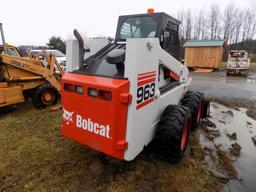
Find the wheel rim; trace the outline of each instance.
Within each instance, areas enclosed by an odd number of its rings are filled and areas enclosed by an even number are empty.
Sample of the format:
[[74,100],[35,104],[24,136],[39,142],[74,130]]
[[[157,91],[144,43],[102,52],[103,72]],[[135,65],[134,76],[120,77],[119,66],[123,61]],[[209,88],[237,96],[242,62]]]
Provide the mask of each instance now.
[[48,105],[52,104],[55,98],[54,94],[50,91],[48,90],[47,90],[43,92],[41,96],[41,100],[43,104]]
[[182,151],[186,148],[187,140],[189,129],[189,120],[186,120],[185,124],[183,128],[181,142],[181,151]]

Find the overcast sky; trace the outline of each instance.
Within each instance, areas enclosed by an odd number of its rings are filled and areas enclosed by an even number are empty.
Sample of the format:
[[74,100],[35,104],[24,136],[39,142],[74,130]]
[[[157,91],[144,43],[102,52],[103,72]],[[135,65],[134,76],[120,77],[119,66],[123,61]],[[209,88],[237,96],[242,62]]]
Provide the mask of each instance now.
[[155,9],[155,12],[165,12],[175,17],[178,11],[183,9],[185,10],[189,8],[196,11],[202,7],[208,7],[210,3],[214,1],[218,3],[221,8],[231,2],[244,8],[252,4],[252,2],[256,2],[256,0],[125,0],[127,1],[119,0],[48,0],[43,0],[39,1],[35,0],[1,0],[0,9],[0,22],[4,24],[4,27],[6,42],[16,45],[42,45],[46,44],[50,36],[61,36],[64,40],[71,37],[73,29],[76,28],[81,32],[90,36],[109,36],[114,37],[118,16],[122,15],[140,13],[146,13],[147,8],[151,7]]

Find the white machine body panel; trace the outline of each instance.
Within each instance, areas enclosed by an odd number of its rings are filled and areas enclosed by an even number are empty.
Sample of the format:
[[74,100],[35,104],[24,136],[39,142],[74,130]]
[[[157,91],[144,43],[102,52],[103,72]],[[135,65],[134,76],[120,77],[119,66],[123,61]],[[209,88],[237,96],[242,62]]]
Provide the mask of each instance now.
[[66,71],[69,72],[73,71],[74,70],[78,69],[79,65],[79,53],[78,49],[79,51],[78,41],[76,40],[67,40],[66,43]]
[[[67,59],[66,64],[66,71],[70,72],[79,68],[79,50],[78,41],[76,40],[67,40],[66,43],[66,55]],[[108,44],[108,39],[104,38],[94,39],[88,38],[90,39],[85,39],[85,48],[90,50],[89,52],[85,52],[84,57],[84,59],[86,59],[93,55],[101,49]]]
[[96,38],[98,39],[92,38],[89,38],[85,39],[85,44],[87,49],[91,49],[90,50],[89,52],[85,52],[84,57],[84,59],[86,59],[93,55],[109,43],[108,39],[106,38]]
[[[141,38],[139,39],[128,39],[126,45],[125,73],[125,77],[130,80],[130,93],[132,96],[132,103],[128,106],[128,111],[126,131],[126,140],[128,144],[128,147],[124,155],[124,159],[128,161],[133,160],[143,149],[147,145],[152,141],[154,134],[162,113],[166,107],[171,104],[178,104],[185,93],[188,85],[190,81],[187,68],[174,58],[163,50],[160,46],[157,38]],[[172,71],[180,77],[179,83],[170,90],[172,91],[160,92],[160,87],[159,79],[161,82],[161,71],[159,71],[160,65],[163,65]]]

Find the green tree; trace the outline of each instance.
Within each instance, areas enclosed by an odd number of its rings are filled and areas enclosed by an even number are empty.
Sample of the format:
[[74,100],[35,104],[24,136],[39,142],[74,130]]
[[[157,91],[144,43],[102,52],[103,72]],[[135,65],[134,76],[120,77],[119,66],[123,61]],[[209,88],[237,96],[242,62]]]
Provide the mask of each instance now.
[[66,46],[65,42],[60,38],[62,37],[58,37],[54,36],[49,39],[49,43],[47,43],[47,46],[52,47],[50,48],[56,49],[64,53],[65,55],[66,50]]

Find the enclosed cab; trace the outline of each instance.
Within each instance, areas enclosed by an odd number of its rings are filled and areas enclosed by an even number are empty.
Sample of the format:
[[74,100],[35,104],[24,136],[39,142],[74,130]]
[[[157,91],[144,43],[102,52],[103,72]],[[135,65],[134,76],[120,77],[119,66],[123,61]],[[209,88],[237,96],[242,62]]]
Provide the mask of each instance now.
[[115,39],[115,42],[123,42],[130,38],[158,38],[160,41],[160,45],[163,49],[174,57],[178,60],[180,60],[180,48],[179,33],[179,29],[180,21],[179,21],[165,13],[161,13],[143,14],[123,16],[119,17]]
[[[62,91],[63,121],[61,131],[64,136],[116,158],[127,160],[133,160],[153,139],[161,141],[165,124],[173,121],[172,133],[168,137],[169,144],[176,147],[165,152],[164,142],[160,142],[158,151],[164,153],[169,158],[180,159],[186,148],[190,130],[192,125],[196,128],[202,115],[202,109],[203,95],[198,93],[190,93],[190,97],[186,99],[186,94],[190,79],[188,75],[188,69],[178,61],[179,57],[179,41],[178,32],[180,22],[164,13],[154,13],[123,16],[119,17],[115,40],[84,61],[83,56],[85,51],[81,36],[75,31],[80,49],[74,50],[79,56],[79,69],[65,74],[62,80]],[[187,107],[182,106],[182,102],[188,105]],[[193,101],[193,107],[190,106]],[[170,152],[174,154],[169,156]],[[168,118],[172,118],[165,122]]]

